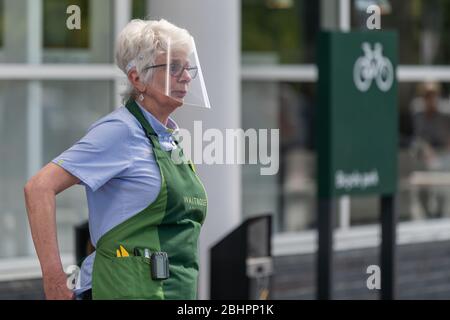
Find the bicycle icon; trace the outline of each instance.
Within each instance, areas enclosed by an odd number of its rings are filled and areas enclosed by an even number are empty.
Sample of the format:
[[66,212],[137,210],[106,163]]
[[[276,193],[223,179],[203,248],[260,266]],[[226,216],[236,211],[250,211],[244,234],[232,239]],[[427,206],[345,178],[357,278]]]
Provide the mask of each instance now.
[[363,92],[367,91],[371,86],[374,79],[379,89],[385,92],[391,88],[394,80],[394,69],[390,60],[382,55],[383,47],[380,43],[375,43],[373,51],[369,42],[364,42],[362,45],[362,49],[364,53],[364,56],[358,58],[355,63],[353,71],[354,83],[359,90]]

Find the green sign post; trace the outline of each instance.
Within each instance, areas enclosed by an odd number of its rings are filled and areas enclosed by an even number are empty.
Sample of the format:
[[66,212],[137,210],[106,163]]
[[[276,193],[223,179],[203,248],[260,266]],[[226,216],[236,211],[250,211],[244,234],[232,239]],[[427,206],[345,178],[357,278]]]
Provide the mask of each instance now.
[[397,37],[395,32],[322,32],[319,37],[318,55],[319,77],[319,100],[317,132],[318,204],[319,248],[318,261],[318,298],[327,299],[331,298],[332,232],[334,211],[333,198],[344,195],[364,195],[373,194],[381,196],[381,218],[383,233],[381,261],[382,277],[382,297],[388,299],[393,297],[393,273],[395,230],[394,196],[397,186],[397,135],[398,131],[396,66],[397,62]]

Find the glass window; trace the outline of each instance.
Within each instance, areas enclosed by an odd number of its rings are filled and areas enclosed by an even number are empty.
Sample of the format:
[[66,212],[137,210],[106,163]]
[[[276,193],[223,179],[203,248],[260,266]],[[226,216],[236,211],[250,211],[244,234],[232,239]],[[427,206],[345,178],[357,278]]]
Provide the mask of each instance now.
[[450,217],[450,181],[449,177],[450,165],[450,84],[431,81],[426,81],[422,83],[405,83],[400,85],[400,131],[403,143],[400,150],[399,161],[400,185],[404,192],[407,192],[410,199],[409,207],[410,219],[424,219]]
[[15,81],[0,81],[0,184],[0,258],[7,257],[27,255],[29,252],[29,236],[27,217],[24,204],[23,187],[27,178],[27,143],[26,139],[27,135],[22,133],[27,132],[27,123],[26,98],[23,94],[27,89],[27,82]]
[[268,0],[264,1],[256,0],[242,0],[242,63],[247,64],[286,64],[311,63],[315,61],[315,38],[319,29],[319,1],[293,0]]
[[[450,217],[450,146],[450,84],[430,81],[426,81],[422,83],[399,83],[399,124],[398,179],[397,207],[400,221],[409,221]],[[357,225],[379,222],[379,201],[377,197],[352,197],[351,206],[351,225]]]
[[[113,104],[112,94],[113,86],[112,81],[43,81],[39,83],[42,93],[42,102],[40,106],[33,100],[28,98],[31,92],[28,81],[0,81],[0,151],[0,226],[0,258],[33,255],[34,251],[29,230],[23,194],[23,188],[29,176],[36,172],[28,173],[29,160],[35,155],[30,154],[28,137],[29,121],[34,121],[33,126],[42,132],[42,166],[68,148],[85,134],[88,127],[98,119],[112,110]],[[84,187],[75,185],[57,196],[57,213],[58,239],[61,252],[70,254],[74,249],[74,226],[87,218],[87,206]],[[28,119],[29,113],[32,108],[41,108],[42,117],[40,124],[38,119]],[[32,101],[33,105],[27,105]]]
[[4,21],[3,16],[4,9],[3,8],[3,0],[0,0],[0,49],[3,45],[3,25]]
[[[450,115],[449,84],[429,81],[422,83],[399,83],[399,137],[398,168],[399,172],[398,207],[400,220],[404,221],[450,217],[450,179],[446,176],[449,170],[450,124]],[[443,0],[418,0],[404,1],[382,0],[353,0],[352,25],[355,29],[366,29],[366,22],[369,15],[365,11],[370,4],[378,4],[382,10],[381,23],[383,29],[394,29],[399,33],[399,56],[401,64],[445,65],[450,63],[450,45],[448,41],[450,21],[450,2]],[[376,223],[379,219],[378,201],[373,197],[352,198],[351,215],[351,224]],[[364,203],[376,204],[364,206]]]
[[251,165],[245,165],[242,170],[243,180],[243,214],[253,214],[269,212],[275,213],[274,225],[278,232],[297,231],[308,229],[314,226],[315,208],[315,167],[314,134],[315,83],[290,83],[258,82],[244,81],[242,88],[242,121],[244,131],[250,128],[261,129],[280,128],[280,154],[278,174],[271,176],[260,175],[259,166]]
[[1,38],[2,45],[0,49],[0,63],[27,63],[27,36],[26,32],[27,28],[27,21],[26,17],[27,9],[27,0],[8,1],[0,0],[0,6],[2,13],[0,14],[1,26],[0,38]]
[[[45,48],[70,48],[87,49],[89,46],[90,37],[89,20],[89,4],[88,0],[43,0],[43,12],[44,16],[43,23],[43,44]],[[66,13],[67,8],[72,5],[77,5],[80,9],[80,15],[81,29],[68,29],[66,26],[66,21],[70,15]]]
[[132,18],[135,19],[145,19],[148,14],[147,11],[147,4],[148,0],[133,0],[132,3]]
[[[113,33],[114,27],[113,20],[113,8],[114,2],[107,0],[78,0],[74,1],[70,0],[43,0],[43,63],[113,63]],[[66,20],[71,16],[65,12],[70,5],[76,5],[80,8],[81,18],[80,29],[75,29],[71,30],[66,27]]]
[[[275,213],[275,224],[277,232],[291,232],[309,229],[315,227],[316,205],[315,120],[316,100],[315,83],[260,82],[244,81],[242,87],[242,121],[244,129],[253,128],[280,128],[280,166],[277,176],[260,176],[259,166],[247,165],[243,166],[243,212],[250,215],[269,211]],[[399,83],[399,126],[397,207],[400,221],[410,221],[450,217],[450,83],[440,83],[429,81],[422,83]],[[379,223],[379,196],[353,196],[350,202],[351,226]]]
[[[32,53],[41,59],[42,63],[113,63],[113,32],[114,28],[113,19],[113,1],[107,0],[42,0],[42,26],[42,46],[40,52],[37,47]],[[0,63],[25,63],[29,62],[27,47],[32,37],[38,37],[39,33],[33,34],[36,29],[27,34],[27,16],[40,13],[29,6],[30,2],[25,0],[7,1],[0,0],[3,15],[0,14],[1,35],[0,39],[3,44],[0,51]],[[66,25],[66,20],[71,16],[66,12],[68,5],[76,5],[80,7],[81,26],[80,30],[75,29],[69,30]]]
[[379,4],[382,9],[381,24],[382,29],[390,29],[397,30],[399,34],[399,52],[400,64],[427,64],[425,65],[448,64],[450,61],[450,44],[448,40],[450,33],[450,1],[444,0],[416,0],[404,1],[382,0],[353,0],[352,23],[353,28],[367,30],[366,25],[366,21],[369,16],[366,12],[367,7],[371,4]]
[[43,105],[43,138],[45,142],[44,146],[44,163],[48,162],[70,146],[69,144],[76,142],[87,130],[91,124],[109,111],[113,111],[115,102],[112,98],[112,93],[114,89],[111,81],[45,81],[43,84],[43,94],[44,98]]
[[280,151],[280,186],[282,191],[280,195],[280,211],[282,215],[279,220],[284,232],[296,231],[313,228],[315,224],[315,200],[316,188],[315,181],[316,177],[315,168],[316,157],[314,140],[315,136],[316,85],[312,83],[280,83],[279,88],[279,105]]

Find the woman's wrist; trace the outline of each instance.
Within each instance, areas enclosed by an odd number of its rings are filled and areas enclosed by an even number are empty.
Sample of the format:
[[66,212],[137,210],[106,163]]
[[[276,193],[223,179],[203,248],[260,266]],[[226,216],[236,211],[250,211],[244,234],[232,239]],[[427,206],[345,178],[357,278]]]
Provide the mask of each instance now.
[[56,277],[60,277],[64,274],[65,277],[65,273],[61,264],[62,263],[51,263],[53,264],[49,264],[42,267],[42,274],[44,278],[48,277],[49,278]]

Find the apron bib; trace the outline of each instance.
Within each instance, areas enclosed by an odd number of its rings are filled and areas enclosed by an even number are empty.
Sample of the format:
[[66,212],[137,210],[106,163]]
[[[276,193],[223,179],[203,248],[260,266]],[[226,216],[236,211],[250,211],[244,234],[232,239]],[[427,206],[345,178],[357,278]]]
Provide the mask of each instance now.
[[[192,162],[175,164],[171,158],[171,151],[166,151],[161,148],[156,134],[144,116],[134,100],[130,99],[125,107],[135,116],[142,126],[153,148],[154,155],[161,174],[161,188],[156,200],[146,208],[129,219],[111,229],[100,238],[97,244],[92,276],[92,289],[93,299],[197,299],[198,264],[198,240],[201,227],[205,219],[207,206],[206,192],[196,173]],[[135,248],[139,248],[141,253],[145,247],[152,252],[162,251],[167,253],[169,262],[169,278],[165,280],[153,280],[151,276],[151,261],[143,255],[134,255]],[[117,257],[116,253],[122,245],[130,256]],[[178,141],[175,139],[179,149]]]

